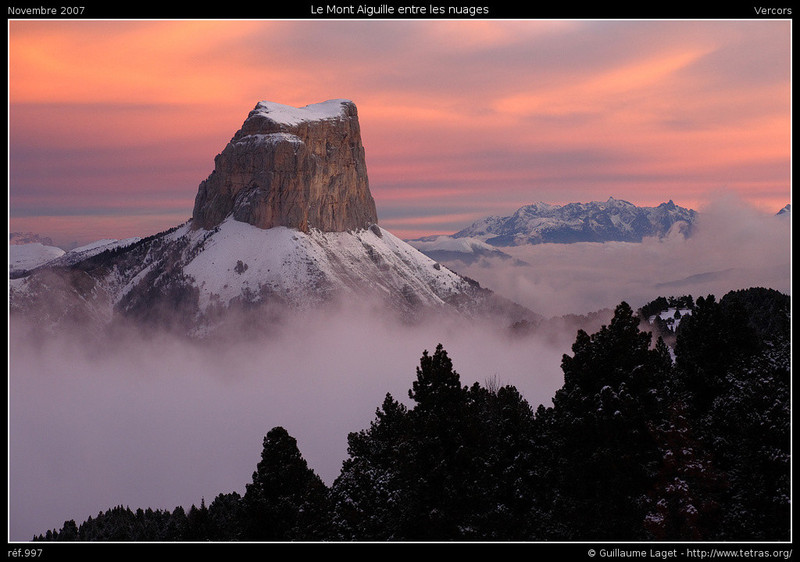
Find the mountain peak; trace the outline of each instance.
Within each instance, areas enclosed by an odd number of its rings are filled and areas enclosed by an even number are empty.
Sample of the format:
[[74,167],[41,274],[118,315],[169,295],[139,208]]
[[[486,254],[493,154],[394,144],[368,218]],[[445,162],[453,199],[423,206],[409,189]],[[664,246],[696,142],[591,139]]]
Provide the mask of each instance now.
[[538,316],[450,270],[378,226],[376,208],[369,189],[356,107],[350,100],[332,100],[299,108],[259,101],[221,153],[216,156],[214,171],[199,185],[192,220],[161,233],[114,247],[93,247],[89,253],[73,252],[35,268],[29,265],[12,280],[8,309],[18,318],[30,320],[31,329],[45,333],[83,324],[93,336],[114,332],[113,327],[161,328],[194,338],[227,337],[273,329],[281,315],[333,307],[371,308],[375,304],[404,322],[421,320],[429,314],[508,321],[536,320]]
[[364,148],[362,144],[357,109],[351,100],[335,99],[298,108],[267,101],[258,103],[224,149],[215,159],[215,170],[199,186],[192,217],[192,228],[212,229],[229,217],[264,229],[283,226],[307,232],[311,229],[323,231],[342,231],[364,229],[377,222],[376,206],[369,190]]

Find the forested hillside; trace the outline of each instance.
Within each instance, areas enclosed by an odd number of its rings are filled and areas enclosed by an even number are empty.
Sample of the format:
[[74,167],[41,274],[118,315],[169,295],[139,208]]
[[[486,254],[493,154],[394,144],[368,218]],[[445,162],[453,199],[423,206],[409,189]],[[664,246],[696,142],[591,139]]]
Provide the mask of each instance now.
[[410,406],[387,393],[370,426],[348,436],[348,457],[332,486],[326,486],[304,460],[294,438],[278,426],[264,437],[262,456],[243,496],[235,492],[217,495],[210,503],[170,511],[116,507],[76,525],[74,520],[35,538],[40,540],[167,541],[473,541],[683,540],[700,541],[789,540],[790,515],[790,313],[789,296],[762,288],[728,293],[718,301],[713,295],[679,300],[691,310],[680,318],[673,349],[642,327],[648,324],[626,303],[618,304],[612,321],[592,335],[579,330],[570,354],[562,356],[563,386],[553,395],[552,406],[533,409],[516,389],[490,378],[483,384],[464,386],[443,346],[423,352],[408,394]]

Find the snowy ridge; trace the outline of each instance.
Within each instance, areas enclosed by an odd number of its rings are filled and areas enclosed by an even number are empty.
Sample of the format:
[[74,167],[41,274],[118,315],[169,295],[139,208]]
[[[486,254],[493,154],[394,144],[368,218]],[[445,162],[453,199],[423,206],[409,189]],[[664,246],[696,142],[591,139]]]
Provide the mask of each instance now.
[[454,234],[454,238],[475,238],[493,246],[514,246],[522,244],[618,241],[639,242],[646,237],[662,237],[677,232],[689,234],[696,215],[695,211],[677,206],[671,200],[656,207],[639,207],[629,202],[612,198],[604,202],[572,203],[564,205],[553,205],[541,202],[521,207],[512,215],[503,217],[493,216],[487,217]]
[[105,251],[125,247],[137,242],[142,238],[139,237],[133,237],[125,239],[102,239],[73,249],[46,264],[50,266],[69,266],[99,254]]

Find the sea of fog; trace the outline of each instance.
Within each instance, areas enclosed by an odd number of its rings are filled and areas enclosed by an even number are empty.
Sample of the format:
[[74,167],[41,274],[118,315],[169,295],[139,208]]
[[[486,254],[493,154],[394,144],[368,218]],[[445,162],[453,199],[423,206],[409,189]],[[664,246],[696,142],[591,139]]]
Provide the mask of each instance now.
[[[9,364],[9,539],[24,542],[73,518],[77,523],[115,506],[174,510],[175,506],[208,505],[219,493],[244,492],[259,461],[264,436],[272,427],[283,426],[296,440],[310,467],[331,485],[347,455],[347,433],[367,428],[387,393],[409,404],[408,395],[422,351],[443,343],[465,385],[492,380],[517,387],[533,408],[549,402],[562,383],[561,356],[569,352],[575,333],[570,327],[515,338],[494,326],[456,324],[444,321],[409,328],[372,314],[355,312],[295,317],[270,337],[212,345],[195,345],[169,338],[143,340],[132,336],[100,348],[68,336],[25,342],[11,326]],[[626,301],[636,307],[658,296],[722,294],[730,290],[759,285],[790,292],[790,250],[789,221],[735,204],[720,204],[704,212],[693,238],[632,243],[545,245],[507,250],[530,265],[504,267],[500,262],[460,268],[460,272],[545,316],[590,313]]]

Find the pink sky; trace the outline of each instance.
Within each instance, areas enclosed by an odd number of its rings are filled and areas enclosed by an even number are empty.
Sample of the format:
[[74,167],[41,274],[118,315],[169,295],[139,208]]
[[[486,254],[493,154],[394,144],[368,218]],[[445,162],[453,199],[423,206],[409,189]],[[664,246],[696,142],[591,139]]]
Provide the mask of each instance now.
[[644,206],[669,200],[698,210],[720,193],[733,194],[769,213],[790,202],[790,21],[628,21],[538,20],[242,21],[9,21],[10,231],[33,231],[63,243],[154,234],[189,219],[198,185],[213,170],[213,160],[260,99],[301,106],[334,98],[351,98],[358,107],[370,181],[382,226],[404,238],[457,231],[485,215],[507,215],[526,203],[604,200],[611,196]]

